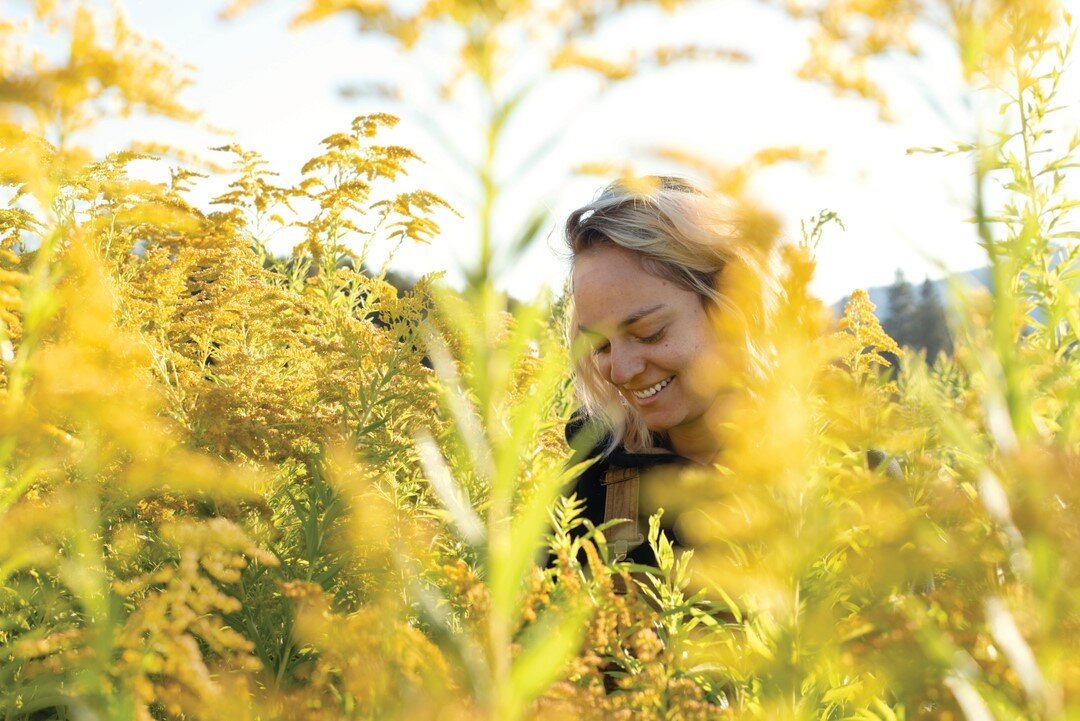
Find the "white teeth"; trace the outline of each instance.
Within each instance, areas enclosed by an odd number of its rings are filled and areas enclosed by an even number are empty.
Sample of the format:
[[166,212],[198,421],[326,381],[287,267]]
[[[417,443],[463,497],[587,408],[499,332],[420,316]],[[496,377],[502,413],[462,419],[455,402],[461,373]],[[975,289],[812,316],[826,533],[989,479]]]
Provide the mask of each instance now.
[[643,399],[650,397],[658,392],[666,386],[673,378],[672,376],[643,391],[633,391],[633,394],[636,398]]

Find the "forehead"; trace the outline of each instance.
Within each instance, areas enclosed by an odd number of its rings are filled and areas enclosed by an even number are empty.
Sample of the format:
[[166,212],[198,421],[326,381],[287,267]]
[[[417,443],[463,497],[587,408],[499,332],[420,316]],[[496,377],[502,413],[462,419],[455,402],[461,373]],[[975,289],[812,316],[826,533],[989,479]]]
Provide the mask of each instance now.
[[643,309],[661,304],[678,312],[684,306],[690,308],[699,301],[695,294],[667,280],[647,271],[642,265],[640,254],[615,246],[599,246],[587,250],[575,259],[572,282],[574,302],[579,323],[588,328],[617,325],[627,317]]

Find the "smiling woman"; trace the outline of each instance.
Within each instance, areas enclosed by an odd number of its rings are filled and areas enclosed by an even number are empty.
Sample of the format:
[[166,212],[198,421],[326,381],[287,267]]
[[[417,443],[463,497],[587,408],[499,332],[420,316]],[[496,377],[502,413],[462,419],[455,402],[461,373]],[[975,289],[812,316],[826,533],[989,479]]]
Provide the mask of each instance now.
[[577,479],[576,493],[586,501],[586,517],[597,524],[619,518],[627,519],[606,534],[618,554],[643,564],[652,562],[651,550],[644,544],[638,499],[642,471],[652,467],[712,463],[721,451],[716,428],[723,418],[724,401],[737,386],[740,375],[751,370],[760,353],[751,341],[750,323],[760,322],[771,281],[767,270],[769,245],[744,232],[735,207],[686,180],[672,177],[650,177],[613,182],[590,204],[570,214],[565,230],[573,258],[571,336],[575,349],[576,382],[583,409],[568,428],[568,439],[598,461]]
[[[719,378],[709,372],[708,364],[716,349],[716,336],[705,304],[697,294],[644,269],[640,254],[617,245],[600,245],[578,256],[574,271],[574,294],[579,334],[590,340],[588,354],[582,361],[591,364],[595,373],[614,391],[628,420],[633,418],[653,433],[664,434],[672,448],[689,459],[708,462],[715,451],[706,423],[708,413],[719,393]],[[654,440],[642,433],[642,439]]]

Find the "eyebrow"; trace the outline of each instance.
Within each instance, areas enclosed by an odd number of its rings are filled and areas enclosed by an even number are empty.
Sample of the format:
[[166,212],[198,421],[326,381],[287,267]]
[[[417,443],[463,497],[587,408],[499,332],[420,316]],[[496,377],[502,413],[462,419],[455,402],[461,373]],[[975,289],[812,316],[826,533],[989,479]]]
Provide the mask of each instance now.
[[[617,325],[620,329],[631,325],[653,313],[665,308],[665,304],[658,304],[653,306],[638,310],[632,313]],[[590,330],[584,326],[580,325],[578,327],[579,331],[589,334],[595,334],[595,332]]]

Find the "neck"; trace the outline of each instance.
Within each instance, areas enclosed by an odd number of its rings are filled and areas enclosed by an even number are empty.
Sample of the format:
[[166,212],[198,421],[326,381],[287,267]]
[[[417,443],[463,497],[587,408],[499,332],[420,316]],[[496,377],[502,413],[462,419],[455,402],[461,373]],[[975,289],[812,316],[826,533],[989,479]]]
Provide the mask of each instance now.
[[721,449],[720,437],[718,432],[721,420],[730,416],[730,397],[722,393],[702,416],[688,423],[669,429],[668,436],[672,449],[679,455],[701,465],[709,465],[716,461]]
[[716,433],[702,418],[692,425],[669,429],[668,435],[672,448],[678,455],[702,465],[707,465],[713,462],[720,451],[720,447]]

